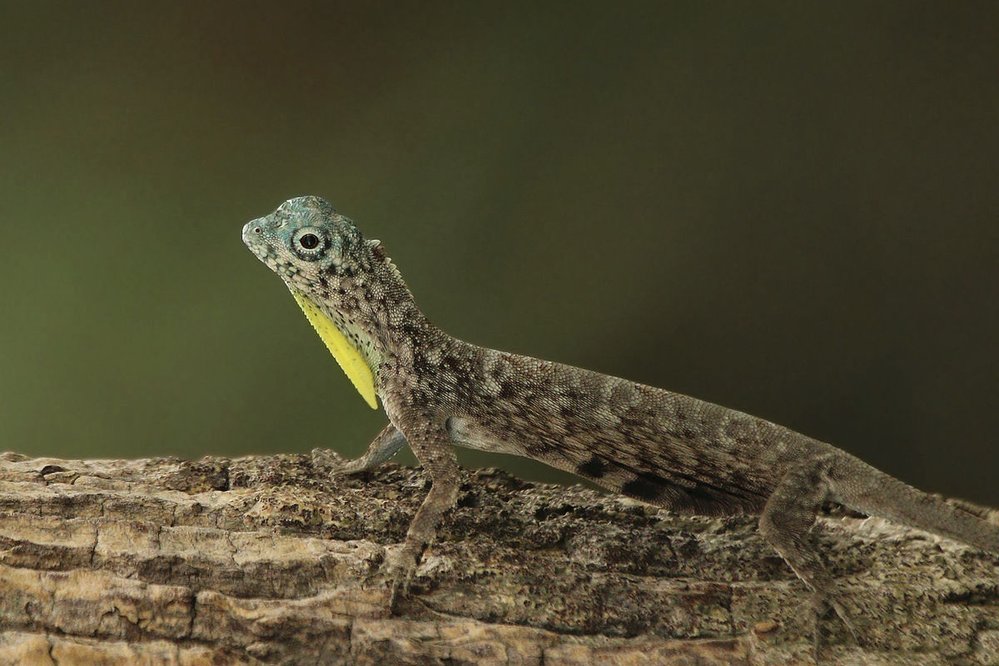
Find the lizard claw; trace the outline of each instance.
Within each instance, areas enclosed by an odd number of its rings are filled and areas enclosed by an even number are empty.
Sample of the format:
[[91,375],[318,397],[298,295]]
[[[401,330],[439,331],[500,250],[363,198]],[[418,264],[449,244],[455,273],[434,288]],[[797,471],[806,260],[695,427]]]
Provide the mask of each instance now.
[[398,609],[398,604],[409,595],[410,588],[417,566],[417,552],[410,545],[405,543],[387,547],[385,559],[379,572],[379,577],[387,579],[390,590],[389,605],[390,609],[394,614]]
[[849,618],[844,606],[839,601],[831,599],[826,601],[833,610],[837,616],[844,625],[851,635],[856,645],[860,646],[862,645],[860,635],[852,621]]
[[815,592],[811,598],[814,624],[813,635],[813,653],[817,663],[819,663],[819,654],[821,647],[821,640],[820,621],[831,609],[848,631],[857,646],[862,646],[860,635],[850,618],[845,607],[834,595],[827,592]]

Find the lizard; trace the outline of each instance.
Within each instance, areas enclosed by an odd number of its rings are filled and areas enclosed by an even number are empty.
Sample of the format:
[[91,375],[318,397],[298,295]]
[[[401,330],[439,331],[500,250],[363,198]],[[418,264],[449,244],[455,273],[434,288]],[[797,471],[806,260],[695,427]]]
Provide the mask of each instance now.
[[767,420],[681,394],[572,366],[477,346],[448,335],[425,316],[380,241],[364,238],[352,221],[319,196],[290,198],[270,214],[247,222],[242,231],[243,242],[261,261],[278,274],[367,404],[376,409],[380,399],[390,421],[361,457],[342,465],[335,473],[354,474],[379,466],[407,443],[431,480],[430,489],[410,524],[404,542],[387,552],[382,569],[392,584],[392,599],[405,595],[423,550],[433,539],[444,514],[456,503],[461,475],[453,446],[524,456],[574,474],[611,491],[676,512],[720,516],[747,514],[758,516],[758,531],[807,587],[817,616],[831,607],[855,637],[856,633],[835,593],[835,583],[809,537],[820,509],[828,501],[870,516],[877,516],[999,554],[999,527],[893,477],[845,451]]

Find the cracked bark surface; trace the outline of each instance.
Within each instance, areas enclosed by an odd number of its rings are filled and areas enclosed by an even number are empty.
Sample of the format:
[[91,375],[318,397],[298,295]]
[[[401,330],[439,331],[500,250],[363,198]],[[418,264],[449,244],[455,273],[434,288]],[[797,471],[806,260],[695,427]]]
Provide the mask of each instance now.
[[[82,461],[27,458],[16,454],[0,454],[0,663],[193,664],[275,663],[748,664],[810,663],[813,656],[806,590],[758,534],[752,517],[717,519],[676,515],[583,488],[529,484],[490,469],[470,473],[458,501],[423,560],[411,595],[392,616],[387,609],[388,591],[376,581],[364,583],[379,566],[386,545],[400,541],[426,490],[421,472],[389,464],[367,477],[329,480],[336,454],[318,449],[313,454],[226,458]],[[822,519],[814,537],[842,584],[844,601],[863,640],[857,647],[833,616],[822,623],[823,663],[922,664],[952,663],[999,664],[999,559],[960,544],[875,519],[838,515]],[[999,512],[976,509],[997,523]]]

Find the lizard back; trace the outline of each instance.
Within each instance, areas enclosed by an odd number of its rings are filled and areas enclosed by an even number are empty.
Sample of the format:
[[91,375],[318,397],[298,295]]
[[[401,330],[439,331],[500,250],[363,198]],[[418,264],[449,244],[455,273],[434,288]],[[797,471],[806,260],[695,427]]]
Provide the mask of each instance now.
[[558,363],[460,344],[455,357],[438,364],[437,387],[452,387],[448,428],[454,442],[467,447],[531,457],[588,479],[604,487],[653,504],[703,514],[758,513],[780,477],[781,461],[791,449],[822,445],[776,424],[677,393]]

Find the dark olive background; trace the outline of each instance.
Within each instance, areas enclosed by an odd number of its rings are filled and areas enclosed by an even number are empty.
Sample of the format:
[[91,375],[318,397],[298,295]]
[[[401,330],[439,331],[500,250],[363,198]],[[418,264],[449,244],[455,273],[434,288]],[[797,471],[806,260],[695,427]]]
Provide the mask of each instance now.
[[[233,455],[331,446],[355,456],[386,420],[358,398],[276,277],[247,253],[238,236],[242,224],[297,194],[322,194],[387,247],[429,316],[453,334],[480,344],[568,362],[693,395],[759,415],[836,444],[923,488],[999,504],[996,434],[999,314],[999,4],[993,2],[671,3],[66,3],[0,2],[0,450],[59,456]],[[498,464],[533,478],[566,479],[518,459],[464,453],[467,465]]]

